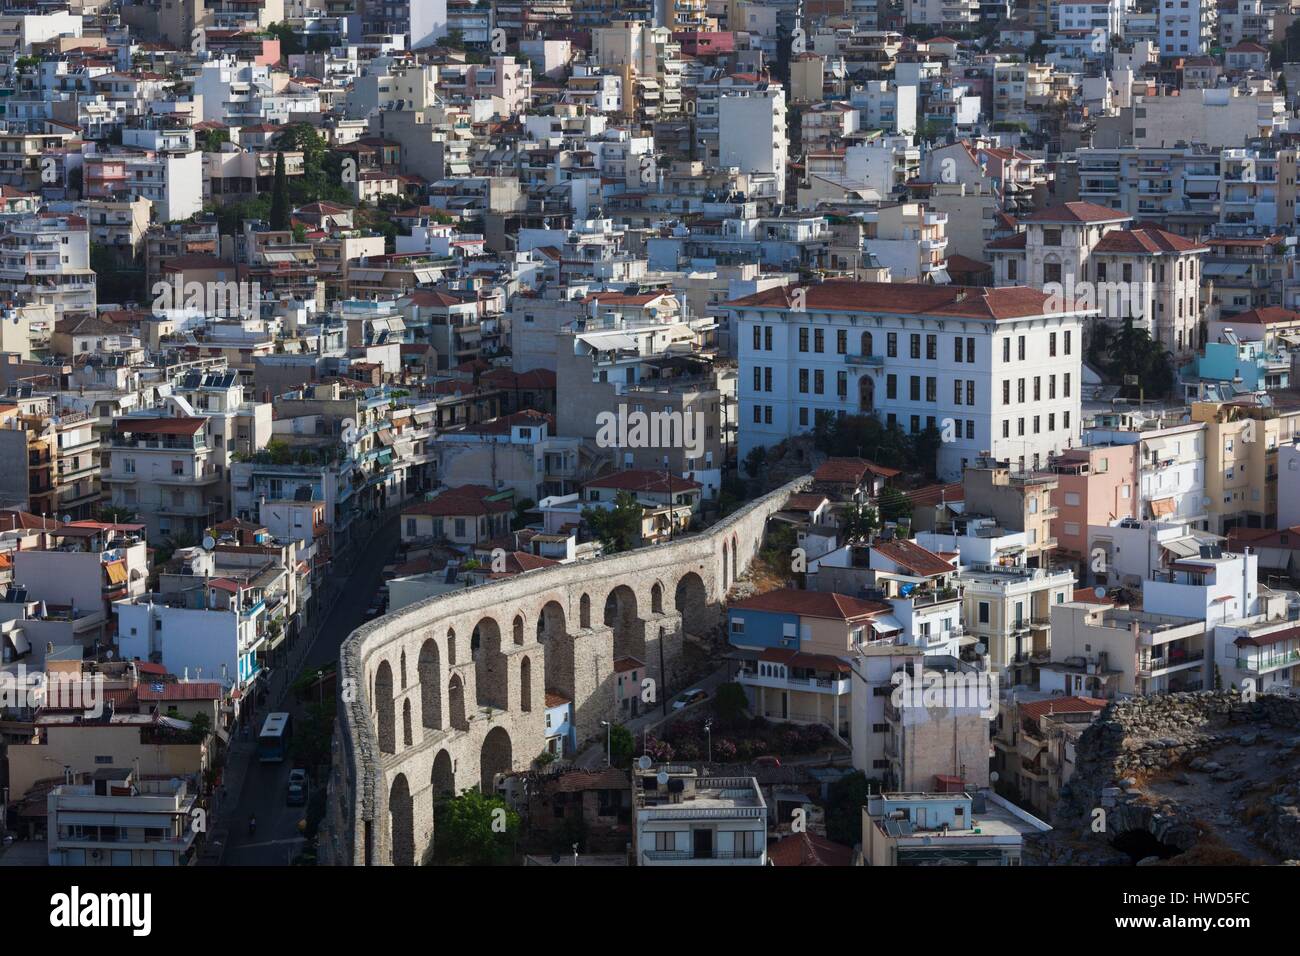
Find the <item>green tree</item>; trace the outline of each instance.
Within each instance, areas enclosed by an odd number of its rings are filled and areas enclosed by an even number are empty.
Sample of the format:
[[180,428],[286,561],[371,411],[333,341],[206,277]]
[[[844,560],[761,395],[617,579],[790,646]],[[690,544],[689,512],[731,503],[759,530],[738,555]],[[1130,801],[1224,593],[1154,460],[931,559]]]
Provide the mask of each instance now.
[[270,225],[273,230],[283,230],[289,228],[290,218],[289,199],[284,154],[282,150],[277,150],[276,154],[274,180],[272,192],[270,215]]
[[845,537],[848,540],[862,540],[868,538],[879,526],[879,517],[875,508],[866,504],[851,508],[846,514],[844,523]]
[[832,783],[828,788],[825,818],[828,838],[838,843],[851,846],[862,841],[862,809],[870,792],[869,782],[863,773],[856,771]]
[[630,730],[621,724],[615,724],[609,730],[609,739],[608,744],[611,766],[618,768],[630,767],[635,747],[635,740]]
[[441,804],[437,811],[435,848],[438,858],[444,862],[480,866],[501,864],[509,861],[519,832],[520,821],[518,814],[508,808],[499,797],[486,795],[471,789]]
[[732,727],[737,726],[744,721],[748,708],[748,702],[743,688],[740,684],[733,682],[721,684],[717,690],[714,701],[714,711],[722,725]]
[[265,32],[275,39],[279,39],[281,55],[285,57],[304,53],[302,39],[292,28],[289,23],[281,23],[272,23],[265,28]]
[[878,500],[880,518],[884,521],[896,521],[902,518],[910,518],[913,510],[911,501],[899,490],[891,486],[887,486],[882,492]]
[[303,719],[297,722],[289,746],[290,755],[298,765],[310,768],[327,766],[331,761],[335,706],[333,696],[328,696],[322,704],[314,702],[307,705]]
[[620,492],[616,498],[612,509],[590,508],[582,512],[583,520],[610,554],[629,550],[636,546],[641,537],[643,508],[631,492]]
[[765,466],[767,461],[767,451],[766,447],[760,445],[753,448],[746,456],[744,462],[744,466],[746,474],[754,478],[759,477]]
[[265,450],[272,464],[279,465],[287,465],[293,463],[294,457],[292,450],[286,442],[280,439],[272,439],[267,444]]

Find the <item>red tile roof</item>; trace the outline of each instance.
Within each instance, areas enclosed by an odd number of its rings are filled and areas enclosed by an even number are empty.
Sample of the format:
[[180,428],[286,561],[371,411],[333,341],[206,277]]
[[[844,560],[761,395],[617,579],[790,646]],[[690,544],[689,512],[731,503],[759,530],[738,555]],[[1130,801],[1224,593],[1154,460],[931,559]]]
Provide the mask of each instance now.
[[170,681],[156,684],[141,682],[137,687],[138,698],[143,701],[219,700],[223,697],[223,686],[218,682],[189,681],[185,682]]
[[1035,720],[1051,714],[1099,712],[1107,706],[1108,700],[1079,696],[1069,696],[1019,704],[1020,716]]
[[[803,307],[809,309],[981,319],[1011,319],[1045,314],[1051,297],[1047,293],[1026,287],[1002,287],[996,288],[829,280],[824,282],[798,287],[804,291]],[[732,307],[793,308],[794,300],[792,287],[780,286],[726,303]]]
[[833,592],[815,592],[784,588],[736,601],[730,604],[730,609],[774,612],[844,621],[855,620],[891,610],[891,606],[880,602],[864,600]]
[[769,844],[768,857],[773,866],[823,866],[846,867],[852,864],[853,852],[851,848],[833,842],[815,833],[805,831],[787,837],[774,844]]
[[954,572],[955,567],[936,554],[910,540],[897,539],[890,541],[878,542],[872,545],[872,549],[891,560],[906,570],[921,576],[930,576]]
[[1264,634],[1253,634],[1236,638],[1233,643],[1237,646],[1264,647],[1279,643],[1300,637],[1300,625]]
[[947,503],[964,501],[964,487],[962,483],[957,483],[931,485],[904,493],[914,507],[938,505],[942,502]]
[[1046,207],[1021,218],[1021,222],[1050,223],[1091,224],[1126,221],[1132,218],[1128,213],[1088,202],[1069,202]]
[[860,484],[868,472],[884,478],[891,478],[901,474],[900,470],[880,466],[866,459],[847,457],[845,458],[830,458],[817,468],[813,476],[816,481],[832,483],[845,483]]
[[433,499],[404,506],[401,515],[456,516],[500,514],[512,510],[509,502],[488,500],[485,495],[493,492],[480,486],[464,486],[443,492]]
[[1093,251],[1103,253],[1145,254],[1151,255],[1171,253],[1208,252],[1208,247],[1199,243],[1157,228],[1149,227],[1142,227],[1126,230],[1111,230],[1095,245]]
[[1267,325],[1300,322],[1300,313],[1277,306],[1267,306],[1232,315],[1220,317],[1220,321],[1235,324],[1256,324]]

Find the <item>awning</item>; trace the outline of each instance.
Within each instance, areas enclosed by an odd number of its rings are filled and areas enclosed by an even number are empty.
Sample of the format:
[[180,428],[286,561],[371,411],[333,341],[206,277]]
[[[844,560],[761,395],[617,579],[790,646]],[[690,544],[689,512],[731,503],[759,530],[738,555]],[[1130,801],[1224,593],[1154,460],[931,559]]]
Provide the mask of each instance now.
[[24,633],[18,629],[8,632],[8,638],[13,645],[17,653],[20,657],[28,653],[31,650],[30,643]]
[[390,429],[384,428],[377,433],[377,438],[382,445],[391,447],[394,442],[394,438]]
[[899,632],[904,629],[902,624],[897,618],[890,614],[884,614],[870,619],[870,623],[873,630],[881,634],[885,634]]
[[106,562],[104,566],[110,585],[122,585],[126,583],[128,579],[125,561],[119,560],[115,561]]
[[433,413],[429,412],[418,412],[413,415],[414,420],[417,424],[424,425],[433,421]]
[[1155,499],[1149,502],[1154,517],[1162,517],[1173,513],[1176,509],[1176,501],[1172,498]]

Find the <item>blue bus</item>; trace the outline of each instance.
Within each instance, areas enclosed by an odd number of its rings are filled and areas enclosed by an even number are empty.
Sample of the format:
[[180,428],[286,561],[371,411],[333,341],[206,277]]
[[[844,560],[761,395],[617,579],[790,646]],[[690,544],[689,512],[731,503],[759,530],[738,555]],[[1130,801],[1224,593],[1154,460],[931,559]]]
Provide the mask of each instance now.
[[291,719],[289,714],[284,712],[272,712],[267,715],[258,738],[258,758],[260,762],[282,762],[288,756],[288,748],[291,735]]

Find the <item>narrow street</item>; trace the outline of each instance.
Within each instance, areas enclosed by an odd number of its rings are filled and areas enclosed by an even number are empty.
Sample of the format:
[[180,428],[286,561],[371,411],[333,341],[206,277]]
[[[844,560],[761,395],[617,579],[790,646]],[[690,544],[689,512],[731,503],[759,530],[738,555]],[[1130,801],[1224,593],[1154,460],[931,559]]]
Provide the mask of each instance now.
[[[287,782],[293,761],[262,764],[255,759],[256,739],[233,743],[226,771],[228,799],[235,802],[233,812],[217,813],[223,824],[229,827],[228,840],[222,856],[222,865],[290,865],[303,843],[297,824],[306,816],[306,806],[289,806],[286,802]],[[399,521],[393,514],[381,525],[356,560],[352,574],[335,585],[340,589],[333,607],[326,612],[320,630],[301,663],[277,676],[272,686],[271,706],[262,711],[279,709],[288,710],[298,724],[304,715],[304,707],[285,692],[302,671],[317,669],[337,660],[342,641],[362,623],[371,598],[382,582],[383,566],[391,560],[399,540]],[[250,816],[257,818],[257,833],[249,835],[247,823]]]

